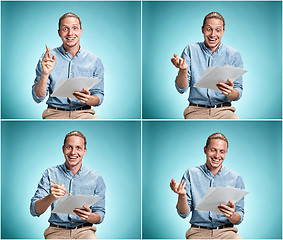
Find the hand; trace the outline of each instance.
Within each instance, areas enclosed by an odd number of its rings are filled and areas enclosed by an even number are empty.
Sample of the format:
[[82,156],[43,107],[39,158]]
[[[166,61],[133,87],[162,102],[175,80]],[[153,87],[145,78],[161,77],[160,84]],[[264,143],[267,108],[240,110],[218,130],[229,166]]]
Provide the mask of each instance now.
[[229,97],[231,93],[232,93],[234,89],[234,85],[233,80],[232,82],[229,78],[225,83],[221,82],[220,82],[216,85],[221,92],[226,96]]
[[76,91],[72,94],[82,103],[83,103],[87,104],[89,100],[91,95],[89,90],[85,88],[83,88],[83,92]]
[[91,214],[91,210],[87,205],[83,205],[83,208],[85,209],[81,209],[77,208],[74,210],[74,213],[78,216],[83,220],[86,220],[87,221]]
[[181,70],[188,70],[188,64],[186,62],[186,58],[183,59],[176,54],[174,54],[174,58],[171,58],[171,61],[175,67],[180,69]]
[[235,204],[231,201],[229,201],[228,205],[222,204],[221,203],[219,207],[218,205],[218,208],[224,215],[228,220],[230,220],[235,212]]
[[184,187],[186,186],[186,182],[183,180],[182,179],[179,185],[173,178],[170,183],[170,187],[172,190],[174,192],[180,195],[186,195],[186,191]]
[[55,65],[55,57],[54,55],[51,59],[49,51],[50,50],[46,45],[46,51],[43,58],[41,63],[42,69],[42,73],[46,75],[49,75],[53,69]]
[[64,185],[62,185],[64,184],[60,185],[55,184],[51,186],[50,193],[51,197],[55,200],[56,200],[60,197],[63,197],[64,196],[66,192],[65,191]]

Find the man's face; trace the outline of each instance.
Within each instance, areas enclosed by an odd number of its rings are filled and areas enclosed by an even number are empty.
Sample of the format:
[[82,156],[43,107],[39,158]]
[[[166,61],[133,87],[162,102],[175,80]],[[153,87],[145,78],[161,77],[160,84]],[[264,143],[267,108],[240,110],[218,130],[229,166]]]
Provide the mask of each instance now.
[[212,139],[209,144],[208,147],[204,147],[204,152],[206,155],[206,164],[209,170],[212,171],[217,171],[217,172],[221,169],[222,165],[223,162],[227,153],[227,143],[224,141],[220,139]]
[[202,28],[202,32],[204,36],[204,41],[206,46],[210,49],[212,53],[217,49],[221,42],[221,39],[225,31],[222,20],[213,18],[210,18],[206,20],[205,24]]
[[80,44],[80,38],[83,30],[80,28],[80,24],[78,19],[73,17],[68,17],[61,20],[60,28],[58,31],[58,33],[63,42],[63,46],[66,48],[70,48],[81,45]]
[[68,169],[75,168],[73,167],[79,166],[79,168],[82,164],[82,161],[83,157],[85,154],[87,149],[84,146],[84,142],[83,138],[76,136],[69,136],[71,137],[67,137],[66,141],[63,147],[63,153],[66,161],[66,165]]

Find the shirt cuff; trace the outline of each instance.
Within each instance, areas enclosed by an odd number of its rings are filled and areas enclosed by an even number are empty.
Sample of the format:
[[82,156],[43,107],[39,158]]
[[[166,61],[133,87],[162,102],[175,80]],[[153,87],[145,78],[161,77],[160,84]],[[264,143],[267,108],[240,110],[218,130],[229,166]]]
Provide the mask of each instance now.
[[38,97],[35,92],[34,88],[32,88],[32,95],[35,102],[38,103],[42,102],[45,98],[47,96],[42,97]]
[[239,93],[239,97],[233,101],[238,101],[242,96],[242,89],[240,88],[235,88],[233,89],[238,90]]
[[32,203],[31,201],[30,207],[30,211],[31,215],[35,217],[39,217],[40,215],[41,214],[36,213],[35,208],[35,203],[38,201],[33,201]]
[[104,97],[104,95],[100,93],[94,93],[93,95],[97,96],[99,98],[99,102],[98,105],[95,106],[97,106],[101,105],[103,101]]
[[244,216],[243,212],[237,212],[240,216],[241,218],[239,222],[234,225],[239,225],[243,220]]
[[182,94],[188,90],[189,86],[189,84],[186,88],[182,89],[177,85],[176,79],[175,81],[175,86],[178,92]]
[[101,211],[96,211],[98,212],[93,212],[99,214],[100,217],[100,221],[95,224],[100,224],[104,219],[105,213]]
[[190,211],[188,211],[188,212],[184,214],[180,213],[180,212],[176,206],[177,212],[178,213],[180,217],[185,218],[189,216]]

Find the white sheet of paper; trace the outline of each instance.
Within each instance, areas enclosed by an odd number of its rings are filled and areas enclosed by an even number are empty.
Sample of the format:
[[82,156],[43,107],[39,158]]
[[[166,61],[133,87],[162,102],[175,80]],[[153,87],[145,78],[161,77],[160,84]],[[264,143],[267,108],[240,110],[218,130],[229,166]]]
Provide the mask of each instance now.
[[83,87],[84,88],[90,89],[91,88],[101,81],[102,79],[97,78],[83,77],[77,77],[75,78],[61,79],[57,85],[56,86],[53,93],[52,92],[51,97],[67,97],[71,98],[76,99],[73,95],[74,92],[77,91],[82,91]]
[[204,74],[201,77],[198,81],[198,82],[194,84],[194,87],[204,88],[208,88],[220,92],[216,85],[220,82],[226,82],[228,78],[232,80],[233,82],[238,78],[247,72],[246,70],[228,65],[224,66],[208,67]]
[[246,195],[249,193],[241,189],[232,187],[233,186],[229,186],[223,187],[219,186],[217,187],[210,187],[195,209],[197,210],[208,211],[214,212],[218,214],[222,214],[218,208],[218,207],[221,203],[226,204],[228,204],[229,200],[233,201],[235,203],[241,199]]
[[76,208],[83,208],[83,205],[91,206],[92,205],[101,199],[102,197],[95,195],[89,195],[77,194],[79,195],[63,197],[59,198],[59,199],[54,208],[51,212],[54,213],[65,213],[75,215],[77,215],[72,211]]

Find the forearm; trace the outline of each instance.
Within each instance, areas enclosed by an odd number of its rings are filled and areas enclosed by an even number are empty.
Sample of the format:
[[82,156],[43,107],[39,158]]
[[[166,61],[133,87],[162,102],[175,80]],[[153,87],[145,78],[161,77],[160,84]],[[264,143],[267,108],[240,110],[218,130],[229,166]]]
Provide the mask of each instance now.
[[97,213],[91,213],[87,220],[89,222],[94,224],[99,222],[100,220],[100,215]]
[[90,105],[91,106],[97,106],[99,103],[99,97],[98,97],[95,95],[91,95],[89,98],[89,99],[86,104]]
[[176,79],[176,82],[179,88],[182,89],[186,88],[188,85],[188,69],[179,69],[178,75]]
[[233,91],[227,96],[230,100],[234,101],[235,100],[239,97],[239,91],[235,89],[233,89]]
[[241,217],[239,213],[235,212],[234,213],[230,218],[227,219],[233,224],[237,224],[241,219]]
[[55,200],[50,194],[48,195],[44,198],[39,200],[35,203],[35,209],[36,213],[40,215],[41,214],[43,214],[54,201]]
[[36,84],[34,89],[37,96],[40,97],[44,97],[46,94],[47,88],[47,84],[49,75],[50,74],[46,75],[42,73],[40,78],[37,84]]
[[190,209],[188,204],[186,195],[184,194],[179,194],[178,196],[178,200],[177,207],[178,211],[182,214],[186,214]]

